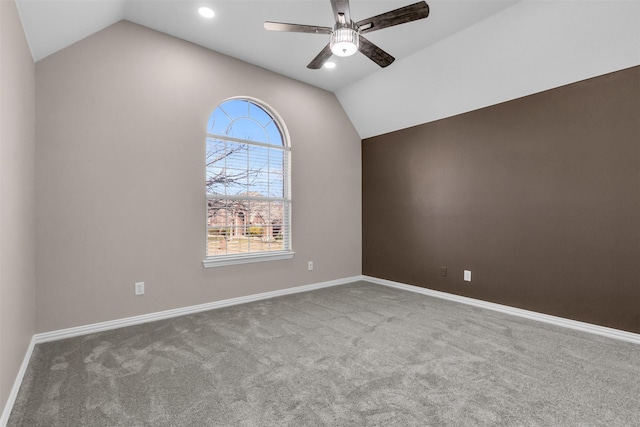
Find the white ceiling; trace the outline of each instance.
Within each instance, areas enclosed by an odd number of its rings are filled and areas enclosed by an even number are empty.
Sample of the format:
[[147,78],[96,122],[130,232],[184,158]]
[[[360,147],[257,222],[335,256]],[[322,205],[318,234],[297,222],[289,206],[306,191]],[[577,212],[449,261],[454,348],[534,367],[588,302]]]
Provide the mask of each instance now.
[[[134,22],[330,91],[335,94],[360,136],[365,138],[444,118],[640,64],[640,0],[426,0],[432,10],[428,18],[367,34],[367,38],[396,57],[396,61],[383,70],[361,54],[346,58],[335,58],[336,69],[309,70],[305,67],[328,42],[328,36],[298,33],[267,32],[262,26],[265,20],[325,26],[333,26],[330,0],[16,0],[33,57],[38,61],[122,19]],[[414,3],[419,0],[351,0],[351,16],[356,21]],[[205,4],[216,11],[216,18],[208,21],[197,14],[197,9]]]
[[[333,27],[333,22],[330,0],[77,0],[16,0],[34,60],[38,61],[120,20],[124,19],[188,41],[330,91],[335,92],[381,71],[377,65],[361,54],[346,58],[333,58],[337,65],[335,69],[310,70],[305,67],[328,42],[328,35],[269,32],[262,27],[265,20]],[[386,69],[394,67],[400,60],[425,49],[515,4],[519,0],[427,0],[431,10],[429,18],[370,33],[366,37],[395,57],[397,61]],[[351,15],[354,20],[360,20],[413,3],[418,0],[351,0]],[[204,19],[196,11],[201,6],[209,6],[217,13],[213,19]]]

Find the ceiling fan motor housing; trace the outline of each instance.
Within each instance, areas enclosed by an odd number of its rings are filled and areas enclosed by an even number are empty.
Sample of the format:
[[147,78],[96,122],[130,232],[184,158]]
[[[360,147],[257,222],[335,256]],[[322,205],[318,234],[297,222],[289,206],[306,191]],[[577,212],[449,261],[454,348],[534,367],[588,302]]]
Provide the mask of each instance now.
[[350,24],[336,25],[331,35],[330,46],[331,52],[337,56],[346,57],[355,54],[359,49],[359,33],[354,23],[348,23]]

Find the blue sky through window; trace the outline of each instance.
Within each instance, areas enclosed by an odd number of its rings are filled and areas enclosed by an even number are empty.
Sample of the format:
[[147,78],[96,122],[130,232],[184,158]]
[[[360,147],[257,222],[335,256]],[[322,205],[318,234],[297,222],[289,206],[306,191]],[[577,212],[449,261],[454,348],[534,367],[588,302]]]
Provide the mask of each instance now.
[[247,100],[233,99],[224,102],[216,108],[209,118],[207,129],[207,190],[209,194],[232,195],[250,194],[256,196],[284,198],[284,179],[285,153],[282,133],[272,117],[260,106]]

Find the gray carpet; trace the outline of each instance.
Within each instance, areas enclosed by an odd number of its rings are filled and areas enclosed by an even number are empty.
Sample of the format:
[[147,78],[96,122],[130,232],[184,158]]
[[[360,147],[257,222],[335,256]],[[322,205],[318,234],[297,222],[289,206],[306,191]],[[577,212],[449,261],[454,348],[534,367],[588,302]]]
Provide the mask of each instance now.
[[639,346],[373,284],[359,282],[64,340],[37,345],[8,424],[12,426],[479,426],[637,426],[640,422],[640,355]]

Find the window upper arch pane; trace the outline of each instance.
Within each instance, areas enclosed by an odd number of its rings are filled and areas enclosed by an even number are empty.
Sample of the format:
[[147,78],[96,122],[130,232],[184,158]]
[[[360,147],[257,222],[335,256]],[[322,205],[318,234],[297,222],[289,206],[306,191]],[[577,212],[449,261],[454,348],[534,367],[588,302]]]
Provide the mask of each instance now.
[[285,135],[280,125],[281,121],[269,108],[256,100],[244,98],[232,98],[221,103],[210,115],[207,128],[207,133],[212,136],[223,136],[243,140],[278,146],[287,146]]

